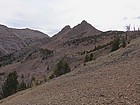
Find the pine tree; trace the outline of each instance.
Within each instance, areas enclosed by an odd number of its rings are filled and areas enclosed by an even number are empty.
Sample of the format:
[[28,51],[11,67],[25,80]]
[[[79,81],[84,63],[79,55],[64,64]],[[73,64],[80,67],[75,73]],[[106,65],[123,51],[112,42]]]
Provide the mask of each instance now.
[[58,62],[56,70],[54,72],[54,76],[57,77],[62,75],[71,71],[69,66],[67,62],[62,59],[63,60],[61,60]]
[[4,98],[9,96],[17,92],[18,86],[18,82],[17,77],[18,79],[17,72],[15,71],[10,73],[8,74],[10,75],[8,75],[6,80],[5,81],[3,87],[2,85],[3,96]]

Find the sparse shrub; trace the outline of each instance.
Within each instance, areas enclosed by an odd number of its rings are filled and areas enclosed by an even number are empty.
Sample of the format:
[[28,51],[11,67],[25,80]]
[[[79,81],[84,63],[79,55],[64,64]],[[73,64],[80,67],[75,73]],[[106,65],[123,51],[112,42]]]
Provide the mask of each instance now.
[[34,53],[29,53],[27,57],[25,58],[28,59],[32,56],[32,54]]
[[115,50],[119,49],[120,42],[120,38],[117,38],[113,40],[112,45],[111,51],[117,51]]
[[95,61],[95,56],[94,58],[93,53],[90,53],[90,55],[87,54],[85,57],[85,58],[84,62],[88,62],[93,60],[94,59]]
[[24,81],[23,79],[22,82],[19,84],[18,91],[25,90],[27,87],[25,82]]
[[92,61],[93,59],[93,54],[92,52],[89,56],[89,61]]
[[33,76],[32,75],[31,81],[35,81],[35,77]]
[[88,62],[89,60],[89,56],[87,55],[86,54],[84,62]]
[[42,54],[42,60],[47,59],[53,52],[53,51],[46,49],[42,49],[44,48],[40,49],[40,51]]
[[28,82],[26,86],[26,88],[31,88],[32,87],[32,83],[30,82]]
[[47,70],[50,70],[50,67],[48,65]]
[[126,43],[125,39],[122,39],[122,46],[123,48],[126,47]]
[[24,75],[22,73],[22,77],[21,75],[22,80],[20,84],[19,83],[18,91],[25,90],[27,87],[25,82],[24,81]]
[[1,66],[4,66],[12,63],[15,59],[13,53],[6,55],[0,57]]
[[1,76],[5,75],[5,72],[1,72],[0,75]]
[[84,61],[84,66],[86,66],[86,63]]
[[48,78],[50,79],[53,79],[54,78],[54,74],[50,74],[52,75]]
[[130,40],[126,43],[130,44]]

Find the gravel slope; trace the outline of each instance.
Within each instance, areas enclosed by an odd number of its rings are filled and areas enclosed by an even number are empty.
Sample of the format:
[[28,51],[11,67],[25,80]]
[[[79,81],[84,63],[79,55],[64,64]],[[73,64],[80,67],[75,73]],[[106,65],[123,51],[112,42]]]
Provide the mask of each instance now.
[[119,50],[109,54],[109,55],[102,57],[94,61],[87,63],[86,66],[81,65],[81,67],[74,70],[70,73],[62,76],[58,78],[51,80],[48,82],[44,84],[18,93],[14,95],[0,101],[0,105],[140,105],[140,38],[138,38],[134,40],[124,49],[119,49]]

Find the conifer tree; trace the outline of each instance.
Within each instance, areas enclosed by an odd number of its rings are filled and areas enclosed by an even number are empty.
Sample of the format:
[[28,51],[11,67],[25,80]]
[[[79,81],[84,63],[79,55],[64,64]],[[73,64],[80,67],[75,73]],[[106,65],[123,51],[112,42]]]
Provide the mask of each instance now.
[[9,96],[17,92],[18,86],[18,82],[17,77],[18,79],[17,72],[15,71],[10,73],[8,74],[10,75],[8,75],[6,80],[5,81],[3,87],[2,85],[3,96],[4,98]]
[[71,71],[69,66],[67,62],[62,59],[63,60],[61,60],[58,62],[56,70],[54,72],[54,76],[57,77],[62,75]]

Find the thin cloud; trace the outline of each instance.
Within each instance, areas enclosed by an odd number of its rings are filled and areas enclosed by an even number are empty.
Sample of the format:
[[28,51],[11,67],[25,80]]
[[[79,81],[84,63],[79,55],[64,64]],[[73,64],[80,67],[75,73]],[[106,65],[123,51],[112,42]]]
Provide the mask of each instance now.
[[[96,28],[98,28],[102,30],[121,29],[123,30],[124,25],[129,23],[134,24],[140,24],[139,20],[138,22],[139,17],[136,18],[138,19],[131,19],[136,16],[140,13],[140,9],[131,9],[134,8],[139,8],[139,0],[134,0],[134,2],[131,0],[104,0],[106,1],[100,0],[82,0],[84,1],[78,0],[68,0],[70,1],[62,0],[9,0],[0,0],[0,14],[1,12],[0,18],[0,22],[1,24],[5,24],[11,27],[15,27],[20,28],[26,27],[36,29],[38,29],[50,35],[51,36],[58,32],[60,30],[66,25],[70,25],[72,27],[76,25],[82,21],[82,20],[86,20],[94,26],[100,26]],[[126,8],[126,7],[130,7],[131,8]]]
[[124,17],[123,20],[128,20],[128,18],[126,17]]
[[135,17],[135,19],[140,19],[140,16],[136,16],[138,17]]

